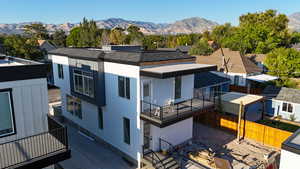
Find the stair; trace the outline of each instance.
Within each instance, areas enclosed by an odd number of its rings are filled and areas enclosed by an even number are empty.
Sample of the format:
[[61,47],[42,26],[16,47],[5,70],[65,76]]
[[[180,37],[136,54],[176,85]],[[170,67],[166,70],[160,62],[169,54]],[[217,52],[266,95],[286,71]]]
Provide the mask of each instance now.
[[161,154],[157,153],[157,154],[161,160],[161,161],[156,160],[154,163],[151,163],[151,154],[149,154],[145,156],[144,155],[144,160],[149,162],[145,162],[145,163],[150,164],[152,164],[152,167],[156,169],[180,169],[180,167],[176,160],[171,156],[162,156]]
[[165,158],[161,160],[165,169],[180,169],[180,167],[176,160],[171,156],[169,156],[165,157]]

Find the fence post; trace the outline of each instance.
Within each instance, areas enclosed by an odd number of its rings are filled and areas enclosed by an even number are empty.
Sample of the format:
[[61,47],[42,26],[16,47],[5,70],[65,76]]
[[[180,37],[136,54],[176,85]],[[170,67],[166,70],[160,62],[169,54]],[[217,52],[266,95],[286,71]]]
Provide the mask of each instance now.
[[241,120],[243,114],[244,108],[243,103],[241,100],[239,109],[238,124],[237,137],[237,141],[239,144],[240,140],[240,134]]

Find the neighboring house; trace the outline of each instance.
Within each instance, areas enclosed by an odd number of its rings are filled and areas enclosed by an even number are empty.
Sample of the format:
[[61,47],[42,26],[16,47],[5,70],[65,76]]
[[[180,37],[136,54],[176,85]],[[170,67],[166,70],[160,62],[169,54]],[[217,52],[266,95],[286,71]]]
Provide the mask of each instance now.
[[181,52],[183,53],[186,53],[187,54],[191,48],[193,46],[187,45],[180,45],[182,46],[178,46],[177,45],[176,50]]
[[45,55],[43,60],[41,61],[49,65],[47,70],[50,71],[47,74],[47,80],[48,84],[53,85],[54,85],[53,73],[51,68],[52,68],[51,56],[49,59],[48,54],[48,52],[52,50],[57,49],[57,47],[49,42],[48,40],[38,40],[39,48],[44,51]]
[[[46,54],[50,51],[58,48],[47,40],[38,40],[39,48],[46,52]],[[45,60],[51,60],[51,58],[47,58],[48,56],[49,55],[44,55],[46,56]]]
[[178,46],[175,48],[158,48],[155,50],[162,51],[177,51],[185,54],[189,54],[188,53],[191,48],[191,46],[187,45],[180,45],[182,46]]
[[267,56],[264,54],[247,54],[246,56],[260,68],[264,71],[262,72],[267,72],[267,68],[265,64],[265,61]]
[[222,94],[226,94],[224,93],[229,92],[230,79],[214,74],[216,73],[209,72],[205,72],[203,73],[199,73],[195,74],[194,89],[195,87],[194,96],[197,97],[204,97],[206,101],[207,100],[210,100],[214,98],[216,96]]
[[279,115],[283,118],[289,120],[291,119],[291,115],[295,117],[295,121],[300,121],[300,91],[299,89],[295,89],[282,87],[281,88],[273,86],[268,86],[263,90],[263,95],[267,97],[269,99],[267,102],[266,107],[267,111],[266,113],[271,116],[279,116]]
[[171,144],[176,145],[192,138],[193,134],[193,113],[204,109],[201,99],[193,99],[194,83],[194,74],[202,72],[212,71],[216,70],[216,66],[211,65],[195,64],[195,57],[178,52],[170,51],[156,51],[129,50],[132,46],[118,46],[117,50],[112,50],[113,48],[94,49],[62,48],[49,52],[52,58],[53,63],[54,79],[55,85],[60,87],[61,91],[62,105],[62,113],[66,120],[78,127],[83,132],[96,140],[104,141],[128,160],[140,167],[142,159],[147,152],[158,151],[161,145],[161,139],[167,140]]
[[261,68],[260,68],[251,61],[248,57],[244,56],[238,51],[233,51],[227,48],[221,48],[219,49],[209,56],[198,56],[197,59],[197,63],[204,64],[213,64],[217,65],[218,69],[219,72],[213,72],[221,76],[224,76],[231,79],[231,83],[232,85],[241,86],[247,86],[247,77],[259,74],[261,74],[262,70]]
[[300,43],[296,43],[298,44],[295,44],[291,47],[293,48],[299,51],[300,51]]
[[212,48],[214,49],[212,50],[216,50],[220,47],[219,46],[216,42],[212,40],[209,40],[207,41],[209,46]]
[[46,65],[41,63],[31,61],[13,57],[2,56],[0,59],[0,169],[17,168],[17,169],[34,168],[42,168],[46,167],[55,169],[53,165],[63,160],[70,158],[70,151],[68,147],[66,128],[55,121],[48,116],[48,100],[46,76]]

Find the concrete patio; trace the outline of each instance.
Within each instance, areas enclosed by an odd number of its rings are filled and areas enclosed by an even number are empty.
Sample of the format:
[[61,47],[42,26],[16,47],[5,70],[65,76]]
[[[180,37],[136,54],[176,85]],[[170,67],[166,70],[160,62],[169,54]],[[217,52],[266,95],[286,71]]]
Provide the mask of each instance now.
[[61,162],[60,165],[65,169],[132,169],[136,167],[130,165],[123,160],[121,156],[114,152],[104,145],[103,145],[91,140],[84,136],[78,133],[76,129],[68,125],[69,142],[71,149],[72,153],[72,157],[68,160]]

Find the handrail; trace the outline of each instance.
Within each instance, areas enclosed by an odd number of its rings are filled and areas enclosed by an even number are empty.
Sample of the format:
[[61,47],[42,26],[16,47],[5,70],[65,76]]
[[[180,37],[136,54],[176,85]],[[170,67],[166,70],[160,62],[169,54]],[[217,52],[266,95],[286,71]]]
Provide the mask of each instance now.
[[[199,110],[202,108],[204,109],[206,106],[204,102],[205,102],[205,99],[193,98],[191,99],[189,99],[172,104],[168,105],[163,105],[163,106],[156,104],[154,104],[148,101],[141,100],[141,112],[146,115],[150,117],[150,118],[155,117],[162,121],[163,121],[168,118],[170,118],[170,116],[166,115],[170,112],[172,112],[172,118],[174,114],[177,117],[187,112]],[[201,101],[201,99],[203,103],[201,104],[197,103],[197,101]]]
[[176,149],[174,145],[167,141],[161,138],[159,138],[159,147],[162,152],[162,143],[166,143],[167,145],[171,147],[171,151],[172,153],[176,151]]
[[[164,169],[166,169],[166,168],[162,161],[159,157],[154,151],[150,149],[149,152],[150,150],[152,162],[153,167],[157,168],[156,167],[156,166],[159,162],[161,164]],[[154,155],[158,160],[158,163],[154,163],[154,157],[153,159]]]

